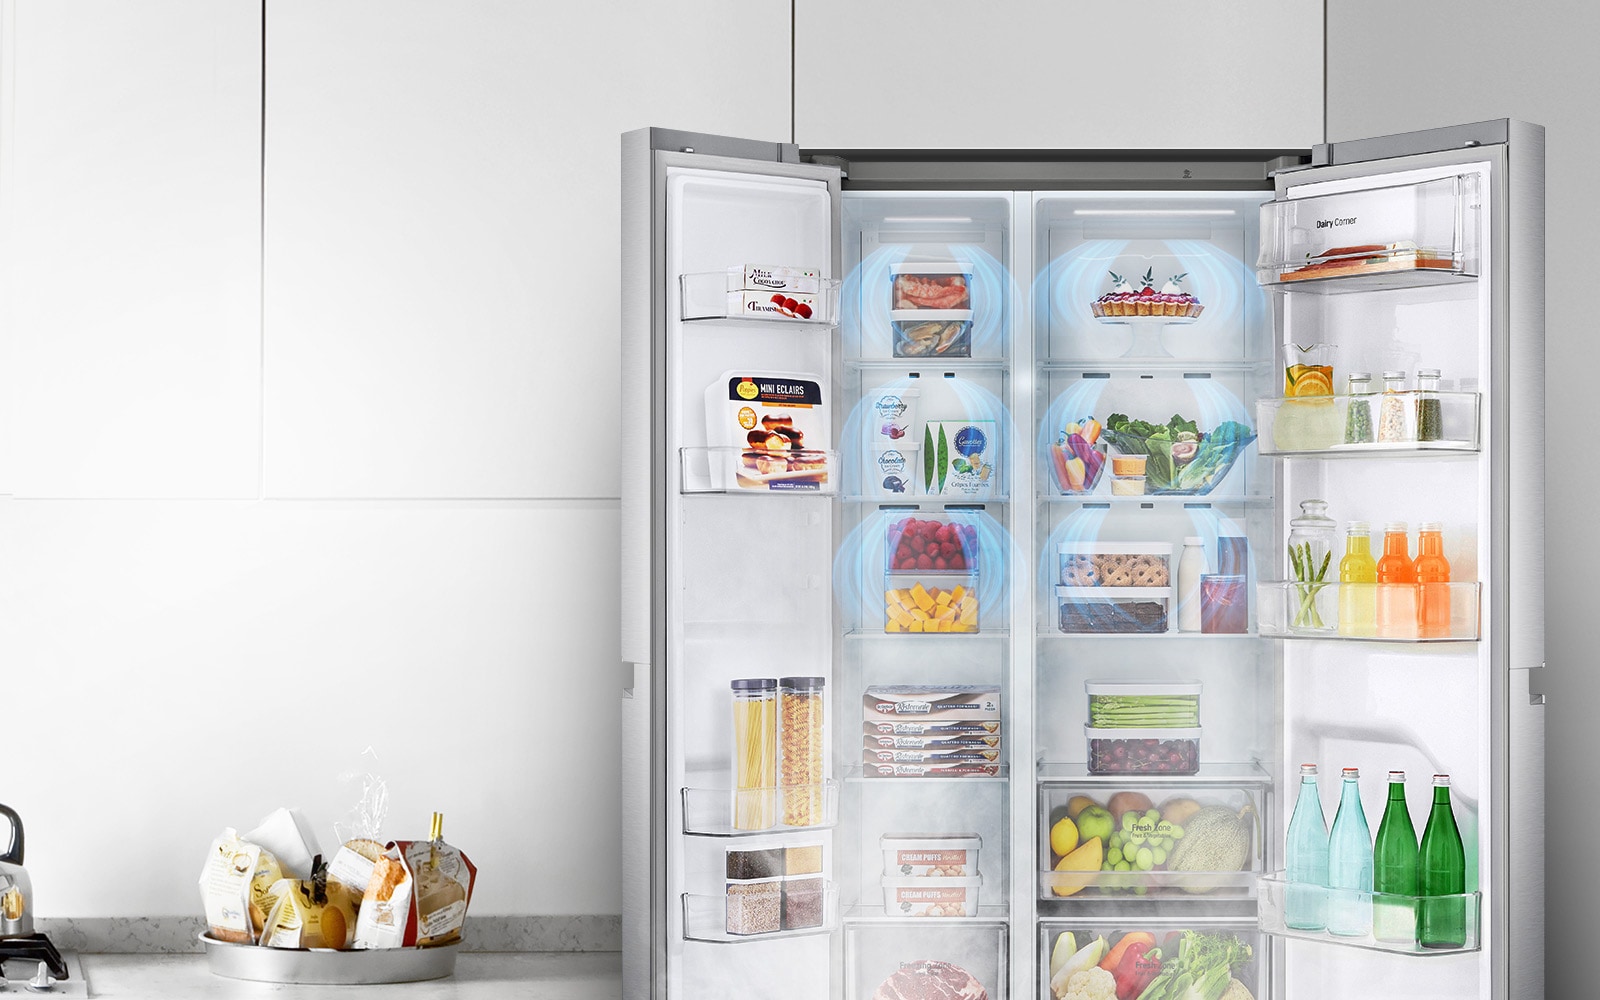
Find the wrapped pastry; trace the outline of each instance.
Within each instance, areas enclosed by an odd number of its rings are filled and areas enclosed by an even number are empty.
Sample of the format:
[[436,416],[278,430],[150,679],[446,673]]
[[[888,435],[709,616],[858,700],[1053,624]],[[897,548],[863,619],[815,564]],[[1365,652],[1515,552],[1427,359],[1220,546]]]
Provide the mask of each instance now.
[[340,883],[329,878],[328,869],[319,856],[313,860],[313,877],[309,879],[280,879],[272,888],[275,905],[268,918],[261,942],[264,946],[283,948],[329,948],[339,950],[347,949],[353,941],[357,920],[354,902],[348,889]]

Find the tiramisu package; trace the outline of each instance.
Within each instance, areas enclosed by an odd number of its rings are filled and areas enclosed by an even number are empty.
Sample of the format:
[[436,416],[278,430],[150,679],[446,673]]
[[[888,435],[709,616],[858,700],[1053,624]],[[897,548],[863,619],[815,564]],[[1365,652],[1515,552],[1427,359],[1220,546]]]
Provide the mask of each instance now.
[[706,390],[707,442],[715,449],[723,449],[711,463],[712,487],[719,489],[820,491],[828,481],[828,453],[831,446],[829,409],[822,377],[811,373],[727,371]]

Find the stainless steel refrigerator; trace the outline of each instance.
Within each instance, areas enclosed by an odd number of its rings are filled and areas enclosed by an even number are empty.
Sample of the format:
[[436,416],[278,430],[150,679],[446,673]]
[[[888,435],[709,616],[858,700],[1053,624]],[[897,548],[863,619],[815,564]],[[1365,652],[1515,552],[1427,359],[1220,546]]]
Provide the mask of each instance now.
[[[1118,999],[1185,994],[1198,979],[1233,998],[1543,996],[1543,129],[1503,120],[1291,151],[907,153],[825,150],[648,128],[623,136],[622,543],[624,986],[627,997],[1049,998],[1110,982]],[[1357,767],[1366,823],[1378,831],[1391,771],[1401,771],[1416,832],[1429,822],[1432,774],[1446,774],[1466,863],[1464,885],[1441,900],[1461,916],[1460,940],[1407,940],[1392,918],[1418,904],[1347,880],[1317,897],[1368,922],[1335,934],[1297,918],[1286,838],[1304,763],[1319,764],[1321,812],[1334,821],[1342,768]],[[1392,557],[1379,584],[1341,566],[1353,532]],[[1420,567],[1424,525],[1450,566],[1409,584],[1395,566]]]

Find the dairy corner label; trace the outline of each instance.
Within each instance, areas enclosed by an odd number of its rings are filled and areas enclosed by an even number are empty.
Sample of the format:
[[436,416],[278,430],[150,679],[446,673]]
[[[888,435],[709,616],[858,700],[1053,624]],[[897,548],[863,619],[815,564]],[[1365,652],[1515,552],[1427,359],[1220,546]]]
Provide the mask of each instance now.
[[994,493],[998,475],[999,447],[994,420],[930,420],[925,424],[922,445],[922,476],[923,494],[931,496],[987,497]]

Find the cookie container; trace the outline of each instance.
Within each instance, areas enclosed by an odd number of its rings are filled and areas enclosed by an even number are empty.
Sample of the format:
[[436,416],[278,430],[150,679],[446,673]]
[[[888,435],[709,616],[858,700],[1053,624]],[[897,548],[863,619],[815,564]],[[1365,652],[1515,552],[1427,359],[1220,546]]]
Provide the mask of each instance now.
[[1088,745],[1088,769],[1091,774],[1139,774],[1178,775],[1193,774],[1199,770],[1199,748],[1202,731],[1200,727],[1181,729],[1100,729],[1085,725],[1085,733]]
[[1059,616],[1058,627],[1063,633],[1163,633],[1168,631],[1173,591],[1172,587],[1079,587],[1057,586]]
[[1173,582],[1173,544],[1162,542],[1073,541],[1060,543],[1058,547],[1058,582],[1063,586],[1080,588],[1091,587],[1131,588],[1136,587],[1170,587]]

